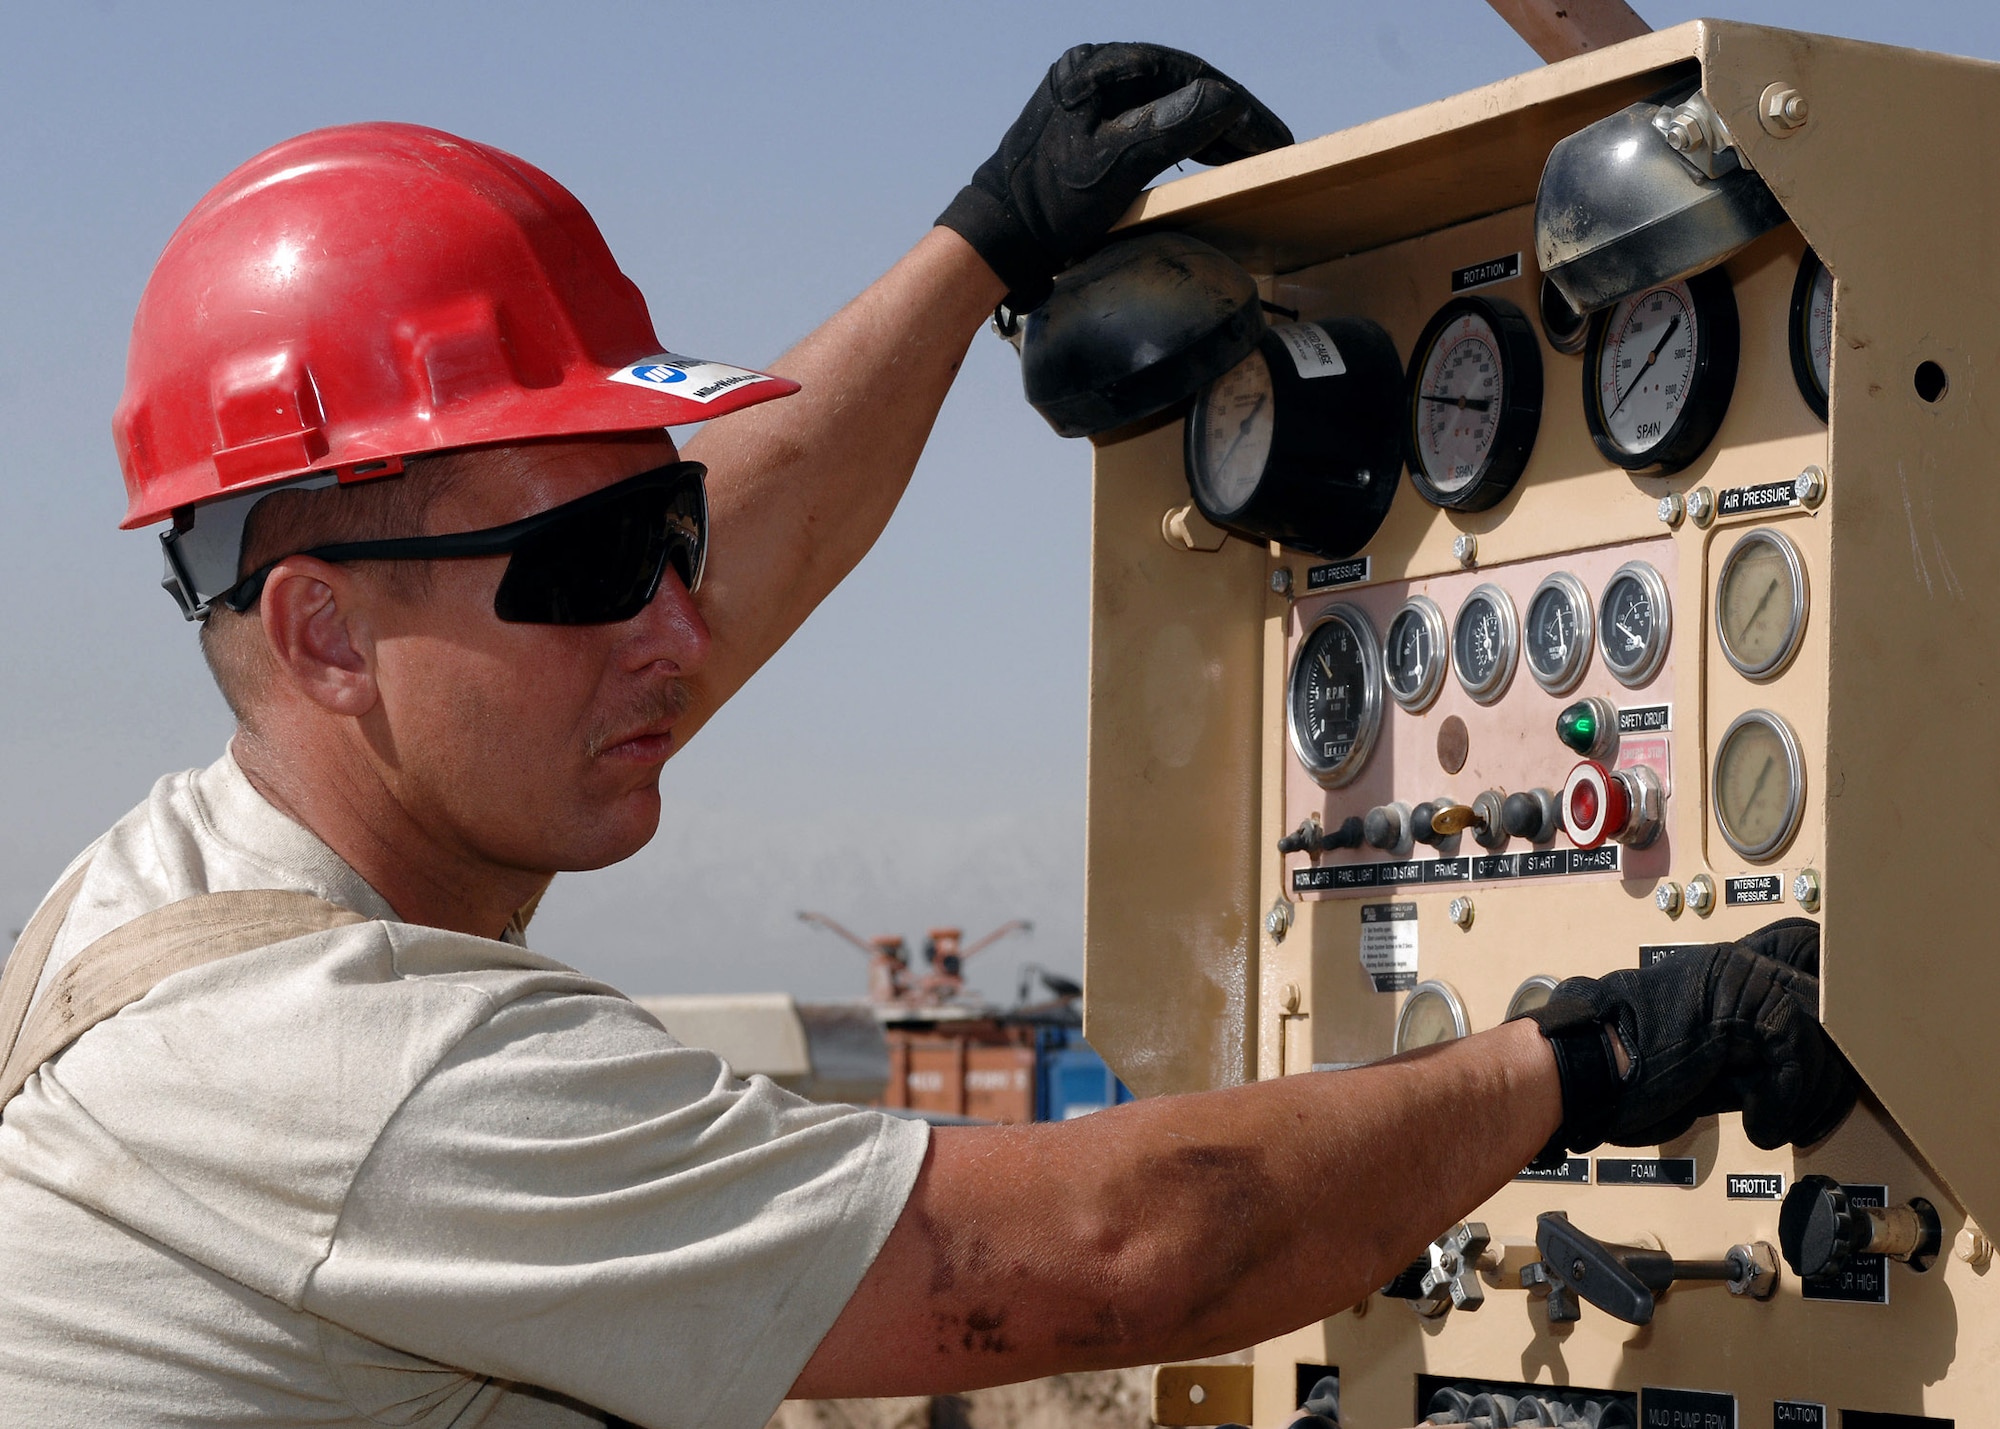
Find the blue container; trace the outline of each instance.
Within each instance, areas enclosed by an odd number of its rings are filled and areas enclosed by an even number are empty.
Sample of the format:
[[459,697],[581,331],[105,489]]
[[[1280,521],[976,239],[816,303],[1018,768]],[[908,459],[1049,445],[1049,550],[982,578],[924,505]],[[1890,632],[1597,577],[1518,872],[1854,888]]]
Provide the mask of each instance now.
[[1133,1100],[1133,1094],[1112,1073],[1101,1057],[1085,1042],[1078,1028],[1048,1025],[1038,1030],[1037,1120],[1065,1120]]

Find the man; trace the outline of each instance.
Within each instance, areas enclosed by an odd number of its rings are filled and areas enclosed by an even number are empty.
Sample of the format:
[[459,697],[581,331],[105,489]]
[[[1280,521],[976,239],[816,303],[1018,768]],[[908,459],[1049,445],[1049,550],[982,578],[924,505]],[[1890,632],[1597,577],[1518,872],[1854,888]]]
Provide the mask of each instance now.
[[[783,1395],[916,1394],[1231,1349],[1353,1304],[1542,1151],[1675,1135],[1698,1115],[1738,1108],[1761,1143],[1824,1135],[1852,1102],[1851,1077],[1817,1026],[1813,925],[1790,924],[1638,973],[1566,983],[1542,1014],[1414,1059],[1127,1107],[1072,1124],[937,1131],[869,1112],[810,1106],[677,1044],[626,1000],[525,947],[526,921],[552,874],[628,857],[658,825],[660,769],[864,554],[890,515],[971,336],[999,299],[1031,309],[1160,169],[1186,156],[1217,163],[1290,141],[1271,112],[1200,60],[1155,46],[1106,45],[1066,53],[975,180],[901,263],[766,374],[662,354],[643,304],[575,199],[521,160],[429,130],[369,124],[294,139],[225,178],[173,236],[142,301],[116,430],[136,527],[167,520],[168,577],[240,725],[210,769],[170,777],[67,871],[9,962],[0,1009],[0,1401],[22,1422],[528,1424],[760,1425]],[[683,461],[663,428],[710,417],[704,430]]]

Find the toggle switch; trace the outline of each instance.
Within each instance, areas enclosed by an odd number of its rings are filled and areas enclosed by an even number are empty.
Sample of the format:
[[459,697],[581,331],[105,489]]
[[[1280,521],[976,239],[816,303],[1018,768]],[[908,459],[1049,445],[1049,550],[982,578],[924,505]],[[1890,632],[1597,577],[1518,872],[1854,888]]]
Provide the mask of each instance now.
[[1452,835],[1470,829],[1477,844],[1490,850],[1504,848],[1511,834],[1504,821],[1504,807],[1508,797],[1498,790],[1488,790],[1476,797],[1470,805],[1446,804],[1434,809],[1431,821],[1433,828],[1441,834]]
[[1277,843],[1278,853],[1285,854],[1302,852],[1313,856],[1328,850],[1359,848],[1363,840],[1364,828],[1362,818],[1350,816],[1332,831],[1324,830],[1316,814],[1303,821],[1297,830],[1280,838]]
[[1588,758],[1575,766],[1565,783],[1560,802],[1564,831],[1579,849],[1594,849],[1609,840],[1640,849],[1649,845],[1658,837],[1663,825],[1664,791],[1657,775],[1645,765],[1613,771]]
[[1561,743],[1583,758],[1609,761],[1615,757],[1619,744],[1618,711],[1609,700],[1594,696],[1582,699],[1564,708],[1556,717],[1556,734]]
[[1560,807],[1557,794],[1549,789],[1537,787],[1507,795],[1502,806],[1501,822],[1507,834],[1538,844],[1550,842],[1561,828]]
[[1780,1240],[1786,1263],[1802,1278],[1839,1273],[1857,1254],[1877,1254],[1906,1263],[1915,1271],[1928,1271],[1941,1249],[1941,1219],[1931,1202],[1918,1197],[1901,1206],[1888,1208],[1856,1206],[1840,1183],[1820,1174],[1801,1177],[1786,1195],[1780,1213]]

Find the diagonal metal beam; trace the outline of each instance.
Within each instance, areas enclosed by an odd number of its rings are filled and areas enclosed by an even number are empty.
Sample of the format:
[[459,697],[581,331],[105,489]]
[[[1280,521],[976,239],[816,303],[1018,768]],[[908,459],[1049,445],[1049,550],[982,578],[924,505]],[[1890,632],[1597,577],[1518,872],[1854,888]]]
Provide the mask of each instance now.
[[1488,0],[1489,5],[1547,62],[1551,63],[1651,32],[1651,27],[1623,0]]

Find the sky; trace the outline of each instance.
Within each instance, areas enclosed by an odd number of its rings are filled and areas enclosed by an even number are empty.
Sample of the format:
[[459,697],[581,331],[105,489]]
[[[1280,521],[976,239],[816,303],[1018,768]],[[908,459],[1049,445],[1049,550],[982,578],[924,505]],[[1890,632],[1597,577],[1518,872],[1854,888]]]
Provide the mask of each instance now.
[[[226,172],[270,144],[313,127],[373,118],[423,122],[519,153],[569,186],[592,212],[672,349],[756,366],[812,329],[907,250],[997,142],[1053,58],[1078,41],[1146,38],[1192,50],[1250,87],[1305,139],[1497,80],[1539,63],[1482,0],[1097,3],[735,3],[240,3],[9,0],[0,10],[0,608],[12,610],[0,646],[0,934],[19,928],[63,865],[167,773],[212,761],[232,728],[187,626],[161,590],[154,537],[116,530],[124,499],[108,432],[133,311],[152,264],[181,216]],[[960,924],[973,936],[1016,916],[1036,924],[971,963],[973,984],[1008,1001],[1023,960],[1073,974],[1081,965],[1088,593],[1089,447],[1056,438],[1022,399],[1014,352],[982,333],[946,406],[905,501],[868,560],[666,770],[661,834],[622,866],[558,878],[533,928],[536,949],[637,993],[785,990],[810,999],[860,995],[864,959],[795,915],[820,910],[864,935]],[[1966,1],[1742,0],[1730,18],[2000,59],[2000,7]],[[1704,13],[1684,3],[1638,2],[1658,29]]]

